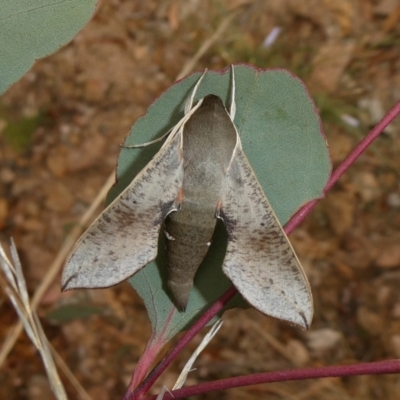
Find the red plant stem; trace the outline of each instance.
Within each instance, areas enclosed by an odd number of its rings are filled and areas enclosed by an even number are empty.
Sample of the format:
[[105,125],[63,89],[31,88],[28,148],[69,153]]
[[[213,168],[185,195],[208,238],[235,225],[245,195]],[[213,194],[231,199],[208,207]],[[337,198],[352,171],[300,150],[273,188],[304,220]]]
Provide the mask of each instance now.
[[171,349],[154,369],[150,373],[139,387],[129,397],[125,395],[124,399],[126,398],[132,400],[137,399],[141,399],[143,396],[150,388],[156,380],[185,346],[213,317],[219,313],[222,309],[232,298],[237,292],[236,288],[232,286],[201,316]]
[[[234,377],[200,384],[189,387],[176,390],[169,393],[165,393],[163,400],[185,398],[213,391],[222,390],[258,384],[287,381],[332,377],[345,377],[357,375],[382,374],[392,374],[400,372],[400,360],[387,360],[376,362],[355,364],[313,368],[297,369],[267,373],[263,373]],[[145,398],[148,400],[157,398],[155,396]]]
[[[206,391],[225,389],[240,386],[246,384],[239,382],[244,382],[248,379],[247,385],[259,383],[274,382],[286,380],[294,380],[305,379],[328,376],[347,376],[360,374],[381,373],[392,373],[393,370],[388,367],[389,372],[377,372],[373,368],[377,365],[383,365],[388,362],[380,362],[347,366],[327,367],[315,369],[306,369],[272,373],[268,374],[256,374],[243,377],[238,377],[194,386],[190,388],[174,391],[174,395],[178,398],[196,394],[201,392],[192,393],[184,392],[194,387],[211,387]],[[213,317],[218,314],[221,310],[237,292],[236,288],[232,286],[207,310],[181,338],[178,342],[152,371],[139,387],[129,396],[123,397],[131,400],[136,399],[141,399],[150,388],[156,380],[182,349]],[[332,174],[324,190],[324,194],[332,187],[343,174],[396,117],[400,112],[400,100],[366,136],[345,159]],[[320,199],[316,199],[308,203],[297,212],[285,226],[284,231],[289,235],[304,219]],[[394,372],[400,372],[400,361],[397,361],[397,368]],[[319,371],[322,375],[314,375]],[[263,380],[268,375],[268,380]],[[185,395],[180,396],[180,393],[185,393]],[[270,380],[272,376],[275,380]],[[218,386],[219,384],[228,386]],[[256,381],[259,379],[263,381]]]
[[[366,136],[353,150],[337,168],[332,174],[323,192],[326,193],[358,158],[368,147],[384,130],[397,116],[400,112],[400,100]],[[320,199],[316,199],[308,203],[299,210],[285,226],[285,232],[289,234],[301,223],[315,205]]]

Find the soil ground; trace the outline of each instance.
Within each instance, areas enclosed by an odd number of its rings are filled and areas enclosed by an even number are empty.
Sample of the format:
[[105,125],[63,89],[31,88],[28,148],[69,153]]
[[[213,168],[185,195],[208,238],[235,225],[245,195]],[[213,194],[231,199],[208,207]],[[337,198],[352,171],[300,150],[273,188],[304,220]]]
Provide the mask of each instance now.
[[[305,81],[317,103],[335,167],[400,97],[400,5],[398,0],[311,0],[303,1],[200,0],[140,1],[102,0],[93,18],[74,40],[53,55],[41,60],[0,98],[0,239],[5,246],[13,236],[20,254],[31,295],[44,278],[68,233],[90,205],[115,166],[120,146],[133,123],[162,91],[172,84],[183,67],[218,28],[231,11],[238,14],[215,42],[195,64],[194,69],[221,69],[233,63],[246,62],[264,68],[279,66],[290,70]],[[310,331],[304,332],[252,310],[232,310],[225,314],[223,327],[195,364],[196,370],[190,373],[187,384],[251,373],[292,368],[296,366],[318,366],[371,361],[400,357],[400,121],[395,121],[379,138],[318,205],[291,237],[311,284],[315,302],[315,316]],[[94,400],[113,400],[121,397],[150,334],[150,325],[142,302],[127,283],[107,290],[60,293],[58,277],[42,299],[38,310],[48,338]],[[204,395],[203,399],[399,399],[400,377],[392,375],[260,385]],[[0,370],[0,399],[52,399],[40,358],[26,336],[22,334]],[[201,339],[203,331],[161,378],[152,393],[156,393],[163,385],[171,387],[185,362]],[[0,302],[0,342],[4,341],[17,317],[3,290]],[[48,314],[64,305],[79,305],[62,321],[54,322]],[[269,48],[263,40],[278,26],[281,32]],[[64,379],[70,398],[78,398],[75,389]]]

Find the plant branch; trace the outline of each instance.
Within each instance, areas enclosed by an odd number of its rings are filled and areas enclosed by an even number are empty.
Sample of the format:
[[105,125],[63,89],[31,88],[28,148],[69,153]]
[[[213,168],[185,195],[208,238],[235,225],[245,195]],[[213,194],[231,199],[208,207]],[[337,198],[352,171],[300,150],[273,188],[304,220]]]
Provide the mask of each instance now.
[[175,346],[170,349],[164,357],[150,373],[140,386],[132,393],[128,393],[124,396],[124,400],[128,400],[141,399],[144,394],[146,393],[161,374],[175,358],[186,345],[214,316],[218,314],[237,292],[236,288],[232,286],[202,315],[180,339]]
[[[353,150],[337,168],[332,174],[323,192],[327,193],[343,174],[359,157],[384,130],[400,113],[400,100],[381,120],[367,135]],[[304,206],[297,212],[285,226],[285,232],[289,234],[300,224],[320,199],[315,199]]]
[[[359,375],[367,375],[392,374],[400,372],[400,360],[388,360],[376,362],[355,364],[313,368],[296,369],[283,371],[278,371],[267,373],[261,373],[234,377],[200,384],[173,391],[164,395],[163,400],[186,398],[214,391],[266,383],[300,380],[333,377],[345,377]],[[157,398],[155,396],[145,398],[148,400]]]

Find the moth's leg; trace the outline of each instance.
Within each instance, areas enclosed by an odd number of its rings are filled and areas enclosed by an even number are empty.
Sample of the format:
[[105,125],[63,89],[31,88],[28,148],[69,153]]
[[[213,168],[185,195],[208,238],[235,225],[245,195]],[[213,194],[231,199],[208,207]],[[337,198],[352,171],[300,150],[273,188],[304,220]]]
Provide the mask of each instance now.
[[184,109],[185,115],[189,113],[193,106],[194,98],[196,94],[201,82],[206,74],[208,70],[206,68],[205,70],[199,79],[194,88],[190,97],[185,104],[185,108]]
[[137,148],[146,147],[153,144],[157,143],[164,140],[172,131],[175,128],[170,128],[165,134],[160,137],[149,142],[144,143],[135,145],[125,145],[121,144],[120,147],[125,148]]
[[231,65],[231,97],[230,110],[229,114],[232,122],[233,122],[235,117],[236,111],[235,92],[236,91],[235,84],[235,80],[234,67],[235,66]]

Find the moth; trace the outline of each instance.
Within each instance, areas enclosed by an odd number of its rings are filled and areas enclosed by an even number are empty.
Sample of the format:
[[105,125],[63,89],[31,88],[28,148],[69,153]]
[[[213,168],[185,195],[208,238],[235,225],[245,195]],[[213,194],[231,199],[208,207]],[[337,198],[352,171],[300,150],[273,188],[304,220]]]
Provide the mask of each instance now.
[[232,79],[231,102],[229,112],[219,96],[209,94],[194,105],[194,98],[206,71],[197,83],[185,106],[185,114],[169,133],[162,147],[154,157],[132,181],[126,189],[110,204],[81,237],[73,249],[66,263],[62,276],[62,289],[109,287],[127,279],[156,258],[159,233],[164,221],[167,253],[168,286],[177,309],[185,310],[196,273],[210,246],[217,219],[222,219],[228,235],[226,255],[222,267],[224,272],[248,303],[265,314],[308,328],[313,314],[312,296],[306,276],[294,251],[243,151],[239,134],[234,123],[236,109],[234,72],[232,67]]

